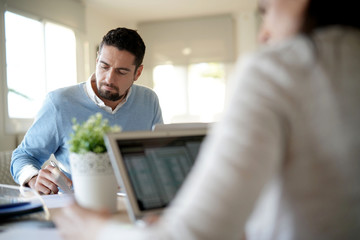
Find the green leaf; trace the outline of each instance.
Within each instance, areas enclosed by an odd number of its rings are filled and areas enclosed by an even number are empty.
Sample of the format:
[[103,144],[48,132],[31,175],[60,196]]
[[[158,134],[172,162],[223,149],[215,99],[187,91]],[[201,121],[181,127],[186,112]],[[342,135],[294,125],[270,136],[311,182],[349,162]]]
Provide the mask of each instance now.
[[70,135],[70,139],[68,143],[69,143],[71,152],[78,153],[82,154],[87,152],[102,153],[107,151],[106,148],[103,137],[106,133],[113,132],[120,132],[122,127],[115,125],[110,127],[108,119],[103,119],[101,113],[97,113],[90,116],[87,121],[86,121],[81,124],[80,125],[74,117],[72,120],[73,125],[72,127],[73,131]]

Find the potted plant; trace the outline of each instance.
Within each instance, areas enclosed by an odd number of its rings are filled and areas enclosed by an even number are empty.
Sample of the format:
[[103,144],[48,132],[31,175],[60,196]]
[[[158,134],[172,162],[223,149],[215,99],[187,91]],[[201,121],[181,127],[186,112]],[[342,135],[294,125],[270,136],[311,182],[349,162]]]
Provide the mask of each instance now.
[[118,125],[113,126],[109,126],[108,119],[103,119],[101,113],[96,113],[95,115],[91,115],[88,120],[81,124],[77,122],[76,118],[72,119],[73,125],[73,133],[71,133],[69,142],[70,148],[70,152],[80,154],[93,153],[97,154],[107,152],[103,137],[105,133],[114,132],[118,132],[122,130]]
[[107,119],[103,119],[101,114],[98,113],[89,117],[88,120],[80,124],[76,119],[73,119],[73,131],[70,136],[69,144],[70,156],[70,164],[72,177],[74,188],[75,198],[81,206],[94,209],[101,209],[106,208],[112,212],[116,211],[116,193],[118,188],[104,140],[104,134],[111,132],[118,132],[122,129],[118,126],[110,126]]

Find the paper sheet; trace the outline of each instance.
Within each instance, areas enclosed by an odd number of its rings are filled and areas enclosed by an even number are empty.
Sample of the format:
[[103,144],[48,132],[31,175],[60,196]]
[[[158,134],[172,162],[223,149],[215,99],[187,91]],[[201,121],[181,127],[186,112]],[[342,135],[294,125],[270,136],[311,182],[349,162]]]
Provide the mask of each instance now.
[[62,240],[61,236],[56,228],[14,228],[0,233],[0,240],[10,240],[8,239],[15,240],[25,240],[23,239],[30,240],[48,239],[55,240]]
[[74,202],[75,201],[74,196],[74,194],[55,194],[51,195],[42,195],[41,197],[44,201],[48,209],[57,208],[61,208],[66,206]]

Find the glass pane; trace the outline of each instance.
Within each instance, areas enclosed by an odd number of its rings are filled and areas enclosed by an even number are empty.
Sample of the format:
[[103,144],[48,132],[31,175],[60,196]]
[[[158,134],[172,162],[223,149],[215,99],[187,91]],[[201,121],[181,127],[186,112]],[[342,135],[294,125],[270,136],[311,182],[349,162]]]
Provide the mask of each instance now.
[[53,23],[45,23],[7,11],[5,14],[5,28],[6,50],[8,98],[8,112],[10,118],[33,118],[40,108],[47,92],[51,91],[58,88],[68,86],[76,83],[77,76],[76,69],[76,40],[74,32],[70,29]]
[[77,76],[76,69],[76,40],[74,32],[70,29],[53,23],[45,23],[45,38],[46,60],[46,70],[47,88],[47,92],[51,91],[58,88],[67,86],[72,85],[76,83]]
[[154,69],[154,91],[158,94],[165,124],[166,123],[183,122],[210,122],[217,121],[219,116],[223,110],[224,106],[226,86],[225,81],[225,65],[220,63],[201,63],[188,66],[158,65]]
[[187,97],[185,93],[187,88],[186,83],[186,77],[187,71],[186,67],[175,66],[171,65],[160,65],[155,67],[153,72],[154,86],[154,91],[157,93],[162,110],[164,122],[166,123],[175,122],[174,118],[180,117],[187,113]]
[[6,49],[7,85],[9,90],[8,95],[8,110],[10,118],[32,118],[41,105],[42,98],[45,92],[45,68],[43,32],[42,23],[38,21],[15,14],[7,11],[5,14],[5,31]]
[[225,81],[225,68],[224,64],[214,63],[202,63],[190,65],[189,70],[189,82],[188,86],[189,102],[189,114],[192,116],[198,116],[200,121],[205,122],[209,122],[216,121],[223,110],[224,106],[226,86]]

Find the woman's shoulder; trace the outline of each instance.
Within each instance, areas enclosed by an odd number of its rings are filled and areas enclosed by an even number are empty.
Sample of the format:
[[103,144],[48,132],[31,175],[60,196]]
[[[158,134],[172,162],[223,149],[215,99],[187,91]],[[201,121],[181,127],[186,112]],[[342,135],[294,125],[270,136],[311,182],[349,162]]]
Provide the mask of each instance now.
[[255,52],[246,56],[241,57],[238,62],[234,75],[238,78],[244,79],[244,81],[250,81],[254,83],[259,81],[263,84],[283,84],[288,85],[290,79],[298,78],[300,75],[303,76],[311,72],[316,61],[314,49],[310,40],[303,36],[298,36],[281,43],[270,46],[265,46],[260,48]]
[[262,47],[254,53],[242,57],[238,62],[233,75],[231,79],[233,79],[232,84],[239,84],[243,87],[245,86],[258,89],[260,91],[265,91],[268,93],[272,91],[281,91],[278,89],[286,89],[286,91],[295,91],[299,84],[305,83],[306,77],[312,73],[315,62],[315,54],[311,43],[305,36],[298,36],[276,45]]
[[260,48],[258,52],[254,56],[254,61],[259,62],[268,62],[274,64],[275,66],[292,68],[306,67],[311,66],[315,60],[315,51],[313,42],[307,37],[302,35],[298,35],[283,42],[271,46]]

